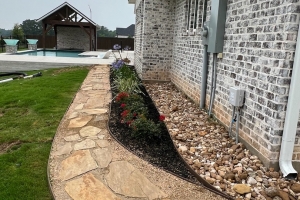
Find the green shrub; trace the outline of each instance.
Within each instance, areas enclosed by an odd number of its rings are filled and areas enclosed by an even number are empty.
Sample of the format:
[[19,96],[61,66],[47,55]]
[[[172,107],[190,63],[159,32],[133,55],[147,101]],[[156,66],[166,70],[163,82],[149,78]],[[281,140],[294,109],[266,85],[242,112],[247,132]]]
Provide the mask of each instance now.
[[161,133],[160,132],[160,124],[157,124],[151,120],[147,119],[146,117],[141,115],[131,123],[130,122],[130,127],[131,127],[133,131],[132,134],[133,137],[146,137],[150,139],[152,139],[155,137],[160,137]]
[[119,78],[123,79],[122,78],[126,79],[129,78],[133,78],[137,79],[137,78],[134,71],[129,67],[125,65],[123,65],[123,66],[113,71],[113,75],[119,79]]
[[116,78],[113,83],[114,83],[119,92],[125,92],[130,94],[137,93],[142,93],[139,87],[141,84],[139,80],[138,81],[135,77],[132,77],[128,78]]

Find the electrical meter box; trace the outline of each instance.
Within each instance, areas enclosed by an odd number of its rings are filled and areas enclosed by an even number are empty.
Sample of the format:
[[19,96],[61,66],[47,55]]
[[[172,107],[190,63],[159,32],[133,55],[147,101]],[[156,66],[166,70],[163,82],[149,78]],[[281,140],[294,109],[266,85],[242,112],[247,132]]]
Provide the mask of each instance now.
[[244,101],[245,91],[239,88],[235,87],[231,87],[230,89],[229,100],[230,104],[233,104],[231,105],[239,107],[243,106]]
[[208,45],[208,33],[209,25],[209,21],[205,21],[207,22],[204,22],[202,29],[202,34],[201,32],[202,36],[202,44],[204,45]]
[[225,30],[226,15],[227,9],[227,0],[212,0],[211,3],[211,13],[209,25],[208,38],[208,52],[213,53],[222,53],[223,51],[224,38]]

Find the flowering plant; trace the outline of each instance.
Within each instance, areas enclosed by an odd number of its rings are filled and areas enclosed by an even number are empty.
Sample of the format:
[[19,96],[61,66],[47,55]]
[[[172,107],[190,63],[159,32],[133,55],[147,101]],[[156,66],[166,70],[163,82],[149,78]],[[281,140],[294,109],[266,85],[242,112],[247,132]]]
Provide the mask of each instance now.
[[[119,93],[115,96],[115,102],[119,104],[120,113],[119,114],[120,118],[120,122],[132,130],[131,135],[133,137],[142,137],[150,139],[159,138],[161,131],[161,126],[165,119],[165,115],[161,115],[156,119],[150,119],[149,116],[148,107],[145,103],[142,94],[144,94],[141,90],[140,85],[142,84],[135,71],[129,66],[124,61],[124,59],[117,59],[112,65],[112,69],[113,71],[112,76],[114,87],[112,88],[116,88]],[[114,48],[119,50],[120,46],[119,45],[115,45]],[[128,46],[126,49],[130,49]]]
[[159,117],[159,121],[164,121],[165,120],[165,116],[164,115],[160,115]]
[[116,101],[120,103],[120,107],[122,110],[120,114],[121,118],[121,123],[126,125],[133,130],[131,135],[134,137],[145,137],[149,139],[153,139],[159,137],[160,137],[160,130],[162,122],[166,119],[164,115],[160,115],[158,119],[158,123],[155,123],[154,121],[147,118],[148,114],[148,110],[145,104],[143,99],[140,95],[136,94],[129,94],[122,92],[117,95],[116,100]]
[[116,43],[113,47],[113,49],[118,51],[119,55],[119,59],[113,51],[112,52],[115,58],[116,59],[114,63],[112,63],[112,66],[115,68],[119,68],[126,64],[129,64],[130,62],[130,60],[128,58],[128,51],[132,48],[129,46],[127,46],[123,49],[127,51],[126,58],[123,59],[121,53],[121,47],[122,49],[121,45],[117,44]]
[[128,97],[129,95],[129,94],[125,92],[121,92],[117,94],[119,95],[116,96],[116,101],[118,102],[122,101]]

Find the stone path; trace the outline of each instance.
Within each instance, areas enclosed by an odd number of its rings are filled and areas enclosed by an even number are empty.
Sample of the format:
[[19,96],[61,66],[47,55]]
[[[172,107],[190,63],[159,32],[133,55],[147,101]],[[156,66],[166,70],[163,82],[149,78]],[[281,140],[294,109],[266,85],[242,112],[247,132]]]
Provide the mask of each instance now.
[[100,65],[92,68],[62,120],[55,136],[50,154],[48,166],[48,172],[49,180],[53,195],[56,200],[66,200],[70,199],[81,200],[131,200],[135,199],[148,200],[160,199],[164,200],[207,199],[224,199],[198,186],[194,185],[178,178],[157,168],[142,160],[126,150],[110,137],[107,126],[109,104],[112,97],[110,92],[109,73],[109,66],[105,65]]

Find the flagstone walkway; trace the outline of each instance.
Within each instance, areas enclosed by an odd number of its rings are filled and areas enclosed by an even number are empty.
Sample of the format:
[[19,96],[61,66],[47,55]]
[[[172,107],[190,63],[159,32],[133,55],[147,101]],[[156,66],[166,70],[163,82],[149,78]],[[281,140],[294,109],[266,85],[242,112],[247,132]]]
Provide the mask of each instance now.
[[110,92],[109,73],[109,66],[105,65],[100,65],[92,68],[89,73],[62,120],[55,136],[50,154],[48,166],[48,175],[50,185],[53,195],[56,200],[66,200],[70,199],[79,200],[152,200],[156,199],[169,200],[224,199],[198,186],[194,185],[153,166],[137,157],[125,149],[112,138],[108,131],[107,124],[109,112],[109,104],[112,97]]

